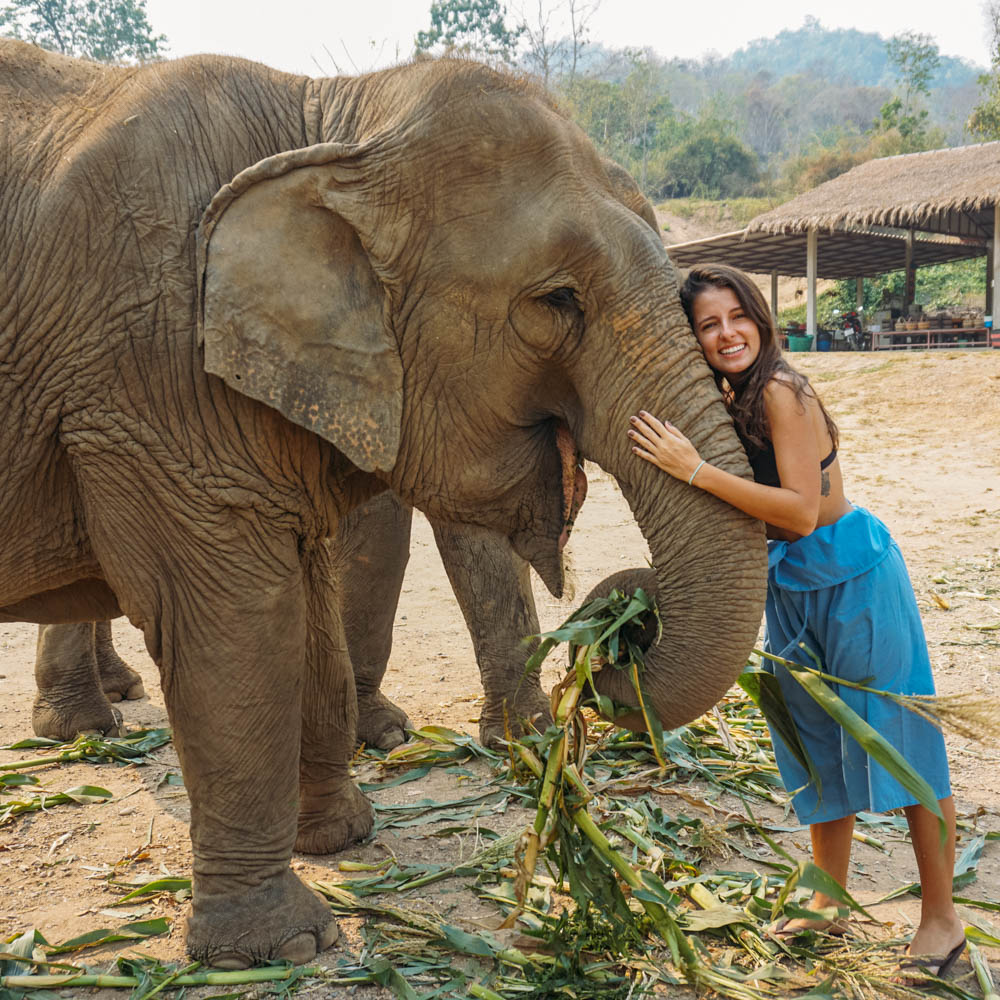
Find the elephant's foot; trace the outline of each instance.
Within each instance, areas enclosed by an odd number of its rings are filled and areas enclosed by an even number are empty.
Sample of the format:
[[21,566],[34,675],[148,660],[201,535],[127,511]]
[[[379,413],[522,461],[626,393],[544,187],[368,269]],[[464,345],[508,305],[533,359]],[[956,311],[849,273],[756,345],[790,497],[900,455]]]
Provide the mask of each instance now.
[[98,652],[97,658],[102,690],[109,702],[118,702],[124,700],[136,700],[144,697],[144,686],[141,676],[126,664],[112,649],[109,653]]
[[532,730],[543,732],[552,722],[550,700],[536,684],[530,690],[520,692],[517,701],[510,703],[504,699],[498,699],[487,696],[479,722],[480,741],[483,746],[501,751],[508,736],[507,726],[515,739]]
[[223,969],[244,969],[256,964],[273,960],[285,960],[297,964],[308,963],[337,940],[339,931],[329,908],[316,893],[307,887],[287,868],[283,873],[249,889],[241,884],[228,893],[216,895],[195,891],[192,914],[187,923],[187,949],[195,960]]
[[374,825],[374,812],[370,802],[354,784],[348,781],[338,788],[338,793],[325,795],[321,798],[312,799],[306,792],[302,793],[298,821],[298,831],[295,848],[299,852],[313,854],[325,854],[334,853],[368,836]]
[[104,736],[124,736],[125,730],[121,714],[104,699],[93,698],[88,701],[66,705],[54,702],[40,692],[36,696],[32,713],[33,731],[38,736],[63,741],[73,740],[79,733],[97,733]]
[[383,750],[390,750],[406,741],[406,730],[413,727],[404,711],[389,700],[377,689],[373,694],[358,694],[358,712],[357,743]]

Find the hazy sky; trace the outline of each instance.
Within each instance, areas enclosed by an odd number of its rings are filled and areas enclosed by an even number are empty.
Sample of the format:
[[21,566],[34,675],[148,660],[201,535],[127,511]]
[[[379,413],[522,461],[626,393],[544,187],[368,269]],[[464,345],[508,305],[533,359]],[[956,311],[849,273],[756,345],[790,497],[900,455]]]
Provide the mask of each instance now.
[[[429,26],[430,0],[147,0],[147,12],[154,29],[167,35],[171,56],[211,51],[254,59],[284,70],[315,75],[379,68],[409,55],[416,32]],[[841,0],[822,4],[792,0],[718,0],[703,2],[668,0],[604,0],[590,21],[590,38],[613,48],[649,46],[663,57],[697,57],[711,51],[725,56],[753,39],[800,27],[807,15],[816,15],[825,27],[851,27],[890,36],[909,29],[928,34],[936,40],[943,54],[961,56],[983,67],[990,62],[981,0],[951,0],[933,3],[910,0]],[[507,0],[508,11],[537,9],[538,0]],[[545,6],[553,7],[558,0],[544,0]]]

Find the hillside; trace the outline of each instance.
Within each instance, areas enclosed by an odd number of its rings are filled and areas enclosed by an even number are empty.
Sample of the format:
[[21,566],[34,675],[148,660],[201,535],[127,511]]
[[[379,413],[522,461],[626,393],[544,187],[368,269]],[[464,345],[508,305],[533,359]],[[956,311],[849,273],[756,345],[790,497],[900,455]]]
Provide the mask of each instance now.
[[868,158],[964,144],[974,140],[965,125],[982,96],[977,65],[943,53],[920,36],[889,39],[873,32],[824,28],[816,18],[807,18],[802,27],[752,41],[726,58],[711,53],[697,59],[663,58],[656,53],[654,40],[644,51],[614,50],[593,42],[585,47],[574,75],[568,74],[564,51],[557,44],[548,86],[601,152],[631,171],[646,194],[655,199],[671,197],[733,198],[747,194],[793,195]]
[[[876,33],[850,29],[824,28],[816,17],[806,16],[802,27],[794,30],[783,30],[773,37],[754,39],[723,61],[731,70],[767,73],[776,78],[803,73],[821,75],[833,82],[872,87],[892,87],[895,82],[895,73],[887,58],[886,45],[887,39]],[[930,82],[932,88],[961,87],[975,82],[984,69],[961,58],[941,54],[939,65]]]

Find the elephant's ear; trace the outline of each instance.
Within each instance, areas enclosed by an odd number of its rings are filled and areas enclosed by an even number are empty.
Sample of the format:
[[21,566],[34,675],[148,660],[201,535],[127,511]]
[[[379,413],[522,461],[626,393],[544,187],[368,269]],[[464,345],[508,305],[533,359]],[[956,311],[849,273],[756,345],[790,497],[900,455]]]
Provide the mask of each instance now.
[[399,447],[402,400],[402,364],[396,343],[386,322],[385,293],[362,244],[357,221],[365,218],[364,150],[338,144],[322,144],[270,157],[240,173],[216,195],[203,217],[199,233],[198,263],[200,283],[199,324],[206,370],[223,378],[230,387],[279,410],[286,418],[328,439],[357,466],[367,471],[392,469]]
[[631,174],[624,168],[609,158],[602,157],[602,162],[615,195],[624,205],[642,218],[657,234],[662,239],[660,228],[651,204],[641,191]]

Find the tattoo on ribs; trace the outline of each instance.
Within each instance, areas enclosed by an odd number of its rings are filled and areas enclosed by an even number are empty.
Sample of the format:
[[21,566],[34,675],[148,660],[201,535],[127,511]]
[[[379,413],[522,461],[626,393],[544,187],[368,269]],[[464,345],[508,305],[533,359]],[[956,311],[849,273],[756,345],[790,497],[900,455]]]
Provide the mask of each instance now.
[[831,486],[829,474],[825,470],[821,472],[821,495],[824,497],[830,496]]

